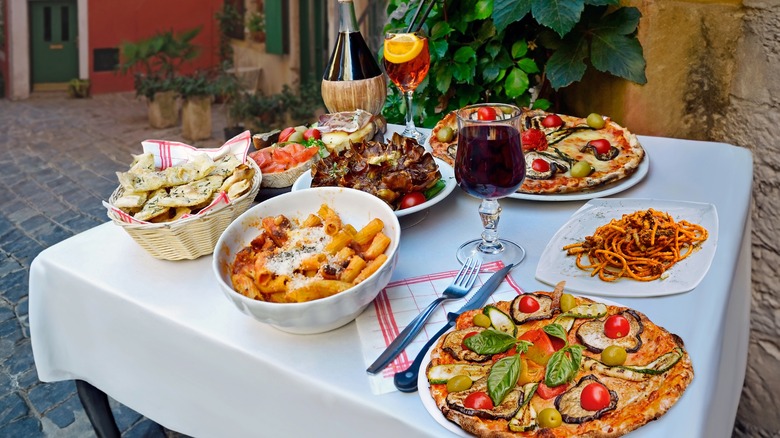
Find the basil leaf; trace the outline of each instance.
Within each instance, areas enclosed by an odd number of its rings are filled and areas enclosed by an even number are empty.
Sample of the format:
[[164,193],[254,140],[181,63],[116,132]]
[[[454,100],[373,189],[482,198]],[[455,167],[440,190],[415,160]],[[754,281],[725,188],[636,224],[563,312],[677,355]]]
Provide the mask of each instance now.
[[478,354],[487,355],[502,353],[508,350],[517,343],[516,338],[511,335],[491,329],[482,331],[464,340],[464,344],[470,349]]
[[[576,375],[580,368],[584,347],[580,345],[568,345],[553,354],[548,362],[545,372],[545,384],[550,387],[570,382]],[[567,351],[569,354],[567,357]]]
[[531,345],[533,345],[534,344],[529,341],[523,340],[518,340],[516,346],[516,351],[519,353],[525,353]]
[[568,345],[567,333],[563,326],[557,323],[553,323],[543,327],[544,332],[550,335],[563,340]]
[[515,388],[519,379],[521,364],[519,355],[512,355],[498,360],[492,367],[487,379],[487,392],[493,402],[494,406],[498,406],[510,391]]
[[571,355],[571,364],[574,371],[571,377],[572,380],[579,369],[581,365],[583,354],[585,347],[581,345],[571,345],[566,347]]
[[546,366],[545,375],[545,384],[549,387],[554,387],[568,382],[572,374],[571,363],[569,359],[565,354],[566,348],[556,351],[550,358]]

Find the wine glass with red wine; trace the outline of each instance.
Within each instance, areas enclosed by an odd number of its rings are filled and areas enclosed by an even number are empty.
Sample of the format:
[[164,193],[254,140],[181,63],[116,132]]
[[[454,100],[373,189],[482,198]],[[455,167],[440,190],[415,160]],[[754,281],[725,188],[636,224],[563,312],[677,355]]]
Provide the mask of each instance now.
[[515,192],[521,185],[525,177],[525,161],[521,145],[521,110],[514,105],[494,103],[469,105],[457,111],[458,133],[458,144],[455,162],[455,176],[459,186],[470,195],[482,199],[479,210],[484,228],[480,238],[465,243],[457,250],[457,258],[462,264],[469,256],[477,256],[485,262],[500,260],[506,264],[511,263],[518,264],[526,255],[523,247],[511,241],[499,238],[497,231],[501,210],[498,200]]

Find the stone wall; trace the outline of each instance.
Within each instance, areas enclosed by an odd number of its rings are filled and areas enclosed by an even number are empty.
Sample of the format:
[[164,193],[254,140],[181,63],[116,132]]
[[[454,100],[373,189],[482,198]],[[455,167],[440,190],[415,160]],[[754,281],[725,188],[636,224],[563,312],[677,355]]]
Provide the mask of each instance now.
[[648,84],[641,86],[590,72],[583,82],[564,91],[563,100],[567,110],[575,114],[587,114],[594,111],[606,114],[640,134],[727,142],[750,149],[754,155],[752,262],[752,292],[751,329],[747,371],[733,435],[737,437],[780,437],[780,336],[780,293],[778,268],[780,264],[780,220],[780,104],[780,0],[709,1],[705,0],[634,0],[621,3],[638,7],[642,13],[639,35],[647,62]]

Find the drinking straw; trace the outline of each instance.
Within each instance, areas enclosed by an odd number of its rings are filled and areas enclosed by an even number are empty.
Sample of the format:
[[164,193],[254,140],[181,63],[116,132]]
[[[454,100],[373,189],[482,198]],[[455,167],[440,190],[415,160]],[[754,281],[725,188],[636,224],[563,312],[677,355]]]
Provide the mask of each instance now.
[[423,15],[419,25],[415,27],[414,25],[419,15],[426,0],[421,0],[413,18],[410,23],[407,29],[407,33],[415,32],[419,31],[427,18],[436,0],[431,0]]

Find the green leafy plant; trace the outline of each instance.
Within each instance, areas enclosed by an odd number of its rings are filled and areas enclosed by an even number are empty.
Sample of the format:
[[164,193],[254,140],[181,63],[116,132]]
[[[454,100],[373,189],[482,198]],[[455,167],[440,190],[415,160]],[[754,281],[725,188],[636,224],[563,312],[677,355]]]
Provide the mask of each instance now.
[[171,31],[160,32],[150,37],[134,42],[125,41],[121,45],[122,62],[119,70],[120,74],[132,73],[134,77],[134,84],[137,95],[153,99],[155,92],[175,90],[176,86],[175,75],[181,65],[196,58],[200,53],[199,47],[191,41],[200,33],[200,27],[176,34]]
[[190,75],[177,76],[175,80],[176,90],[181,97],[185,99],[192,97],[214,96],[217,93],[216,82],[205,73],[200,71]]
[[84,79],[74,78],[69,81],[68,88],[68,93],[70,97],[75,98],[85,98],[90,96],[90,86],[91,84],[89,79]]
[[[436,2],[423,25],[428,35],[431,63],[429,74],[415,93],[420,126],[431,127],[447,112],[469,104],[487,101],[505,102],[545,109],[552,105],[558,90],[582,79],[588,67],[641,84],[646,83],[644,55],[635,34],[641,13],[634,7],[619,7],[619,0],[447,0]],[[388,7],[389,21],[384,29],[408,27],[417,10],[417,4],[401,0],[390,0]],[[403,123],[404,106],[400,92],[390,85],[383,113],[390,123]]]
[[259,12],[251,12],[247,17],[247,27],[250,32],[265,32],[265,17],[263,13]]
[[324,109],[324,104],[321,93],[320,82],[310,81],[304,83],[296,90],[285,83],[280,97],[283,106],[292,124],[309,124],[313,122],[316,114],[319,110]]
[[213,15],[217,23],[220,30],[218,52],[219,58],[222,63],[229,63],[228,67],[232,66],[233,62],[232,58],[233,54],[233,50],[231,40],[237,33],[243,33],[242,17],[238,10],[233,4],[228,1],[224,1],[221,8]]

